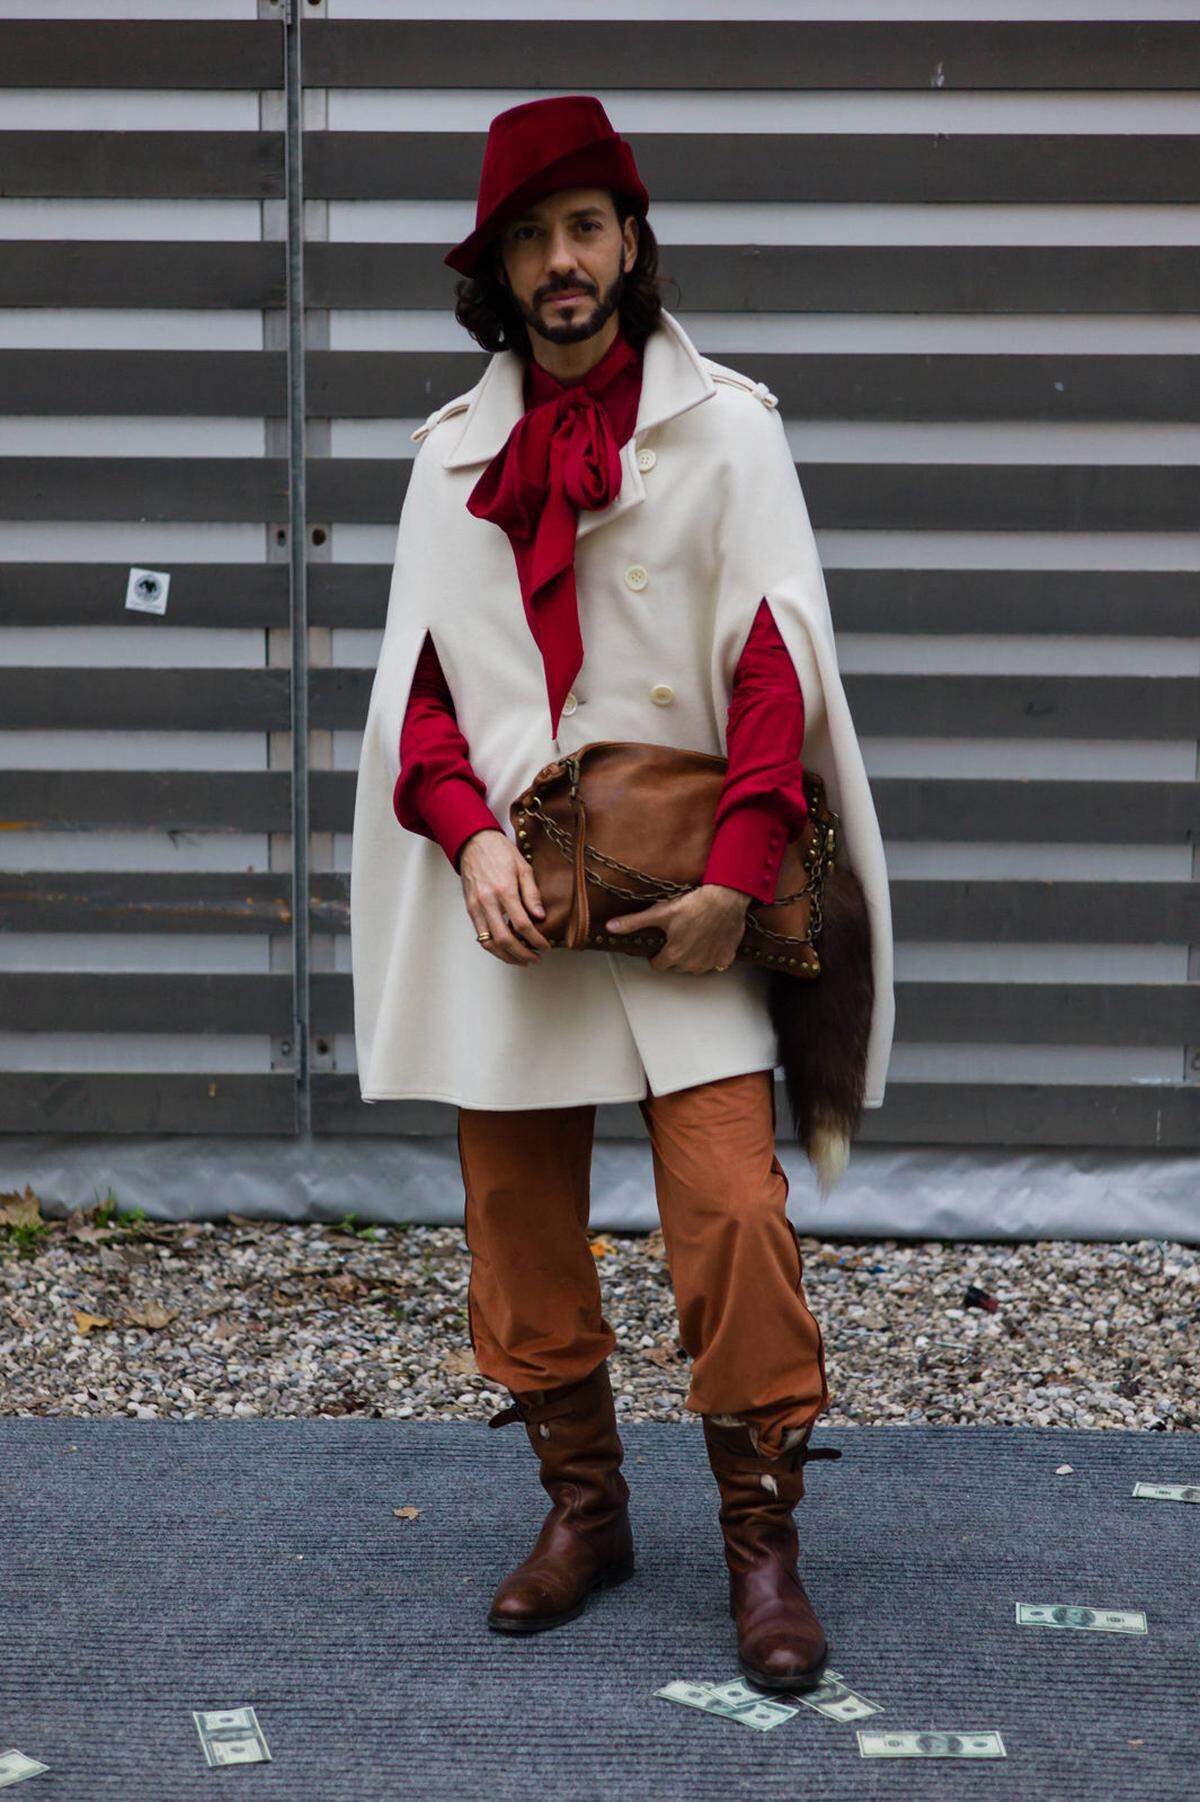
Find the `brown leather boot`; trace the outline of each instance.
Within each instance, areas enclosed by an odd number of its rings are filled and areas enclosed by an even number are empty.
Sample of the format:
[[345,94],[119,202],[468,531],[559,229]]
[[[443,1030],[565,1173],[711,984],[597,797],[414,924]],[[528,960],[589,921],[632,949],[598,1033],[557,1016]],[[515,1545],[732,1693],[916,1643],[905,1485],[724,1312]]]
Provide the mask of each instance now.
[[736,1621],[740,1670],[747,1679],[769,1690],[806,1691],[818,1686],[829,1653],[825,1635],[797,1574],[798,1538],[791,1511],[804,1494],[803,1467],[808,1460],[839,1458],[842,1452],[832,1449],[808,1450],[809,1427],[788,1431],[782,1456],[771,1458],[759,1454],[751,1428],[745,1423],[731,1424],[731,1417],[703,1415],[702,1420],[708,1458],[721,1494],[720,1516],[730,1583],[730,1611]]
[[505,1578],[495,1593],[486,1623],[500,1632],[531,1633],[562,1625],[582,1612],[591,1589],[621,1584],[634,1573],[634,1552],[628,1510],[629,1489],[619,1469],[625,1451],[618,1434],[608,1366],[605,1360],[585,1379],[550,1389],[510,1394],[514,1404],[490,1418],[492,1428],[521,1418],[540,1465],[540,1481],[554,1503],[530,1555]]

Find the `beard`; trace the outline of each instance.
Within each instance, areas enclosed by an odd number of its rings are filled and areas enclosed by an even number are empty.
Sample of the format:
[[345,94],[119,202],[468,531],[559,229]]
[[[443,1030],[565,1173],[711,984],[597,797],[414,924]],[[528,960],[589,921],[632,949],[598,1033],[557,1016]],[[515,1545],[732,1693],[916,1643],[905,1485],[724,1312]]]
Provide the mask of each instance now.
[[[626,278],[623,268],[619,268],[615,281],[594,301],[585,286],[582,299],[576,304],[583,317],[559,324],[546,324],[538,310],[529,310],[513,295],[513,300],[528,331],[551,343],[566,344],[585,340],[598,333],[619,305]],[[544,301],[552,300],[555,293],[566,291],[564,286],[548,290],[542,296]]]

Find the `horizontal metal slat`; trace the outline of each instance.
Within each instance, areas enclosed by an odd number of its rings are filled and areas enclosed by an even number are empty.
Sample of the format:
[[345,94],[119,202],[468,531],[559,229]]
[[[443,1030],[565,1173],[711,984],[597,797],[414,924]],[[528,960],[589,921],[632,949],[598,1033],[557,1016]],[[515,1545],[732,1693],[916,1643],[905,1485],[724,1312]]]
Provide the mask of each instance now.
[[295,1079],[289,1071],[270,1074],[185,1073],[39,1072],[7,1071],[0,1086],[0,1133],[75,1135],[213,1135],[293,1136],[295,1129]]
[[[1136,156],[1131,156],[1127,133],[814,132],[804,133],[638,132],[635,148],[639,171],[655,202],[943,204],[1194,204],[1200,195],[1194,134],[1139,132]],[[363,131],[307,132],[304,147],[304,187],[309,200],[474,200],[485,143],[485,133]],[[18,159],[18,180],[37,181]]]
[[[1200,887],[1190,881],[1089,881],[986,879],[921,879],[893,877],[889,883],[895,938],[912,943],[952,941],[987,945],[1020,942],[1087,944],[1186,944],[1200,932]],[[250,934],[285,932],[291,925],[291,876],[284,872],[136,872],[39,870],[0,873],[0,932]],[[314,932],[350,932],[349,874],[315,873],[310,886],[310,914]]]
[[[1200,837],[1200,786],[1194,782],[1131,782],[874,777],[870,784],[884,836],[897,841],[1131,844],[1195,844]],[[0,824],[5,830],[147,829],[269,832],[290,830],[289,777],[286,772],[71,770],[0,770]],[[309,771],[312,830],[350,833],[353,825],[356,771]]]
[[[1200,247],[1119,245],[671,245],[663,248],[663,272],[682,289],[688,312],[923,313],[981,316],[1010,313],[1168,315],[1200,311]],[[276,242],[17,241],[7,242],[0,264],[0,306],[58,307],[69,292],[72,308],[140,306],[151,292],[157,309],[281,308],[287,303],[284,246]],[[451,306],[456,278],[443,262],[446,245],[349,241],[306,245],[306,303],[313,308],[442,309]],[[679,306],[669,289],[665,298],[674,312]],[[425,412],[440,398],[432,392]]]
[[[928,1083],[888,1081],[882,1108],[863,1111],[859,1137],[864,1144],[930,1143],[1029,1146],[1108,1146],[1161,1151],[1193,1151],[1200,1140],[1200,1085],[1100,1085]],[[313,1076],[313,1126],[318,1134],[389,1137],[432,1132],[453,1134],[454,1108],[425,1102],[363,1103],[356,1074],[322,1073]],[[622,1111],[622,1135],[645,1137],[645,1129],[633,1106]],[[792,1138],[785,1108],[780,1109],[779,1139]]]
[[292,1026],[291,978],[289,974],[141,972],[0,972],[0,1014],[10,1031],[71,1033],[101,1030],[106,1033],[288,1034]]
[[69,295],[71,308],[143,308],[151,295],[156,310],[179,309],[209,311],[252,310],[286,307],[286,251],[283,242],[195,241],[14,240],[6,242],[0,264],[0,306],[23,308],[60,308]]
[[282,86],[284,72],[282,18],[249,21],[157,20],[69,20],[19,19],[0,22],[0,68],[5,88],[93,89],[265,90]]
[[[1200,685],[1194,677],[862,674],[850,672],[842,680],[860,734],[899,736],[1171,739],[1200,736]],[[223,730],[287,730],[291,719],[287,669],[109,668],[34,667],[0,670],[0,716],[9,728],[24,729]],[[309,672],[311,723],[316,728],[361,730],[365,724],[374,670],[324,667]]]
[[[813,525],[826,530],[1140,532],[1190,531],[1195,524],[1196,467],[1177,463],[1143,465],[859,463],[849,462],[797,466]],[[286,460],[277,457],[95,458],[64,456],[0,458],[0,519],[270,522],[288,519]],[[309,459],[309,518],[321,522],[396,524],[407,488],[410,460],[345,457]]]
[[[765,382],[792,423],[813,419],[909,421],[992,421],[1019,419],[1024,423],[1159,421],[1191,423],[1200,409],[1200,381],[1194,356],[1148,355],[1073,356],[928,352],[917,354],[793,354],[725,352],[720,346],[705,354]],[[482,376],[488,359],[477,353],[310,352],[305,366],[309,414],[347,418],[423,417],[438,404],[470,389]],[[58,411],[79,411],[79,387],[93,378],[92,363],[108,361],[112,352],[81,353],[77,370],[61,370],[58,353],[48,353],[38,393]],[[155,355],[163,404],[146,406],[149,412],[193,410],[193,396],[203,394],[201,367],[176,378],[167,354]],[[238,368],[210,358],[210,380],[234,391]],[[123,386],[148,398],[156,387],[135,369]],[[120,369],[103,372],[101,394],[122,394]],[[14,372],[18,383],[37,379],[20,369]],[[176,393],[183,407],[168,404]],[[208,411],[230,411],[213,403]],[[97,402],[95,411],[114,410]]]
[[[838,568],[826,566],[825,577],[836,633],[873,632],[924,634],[1191,636],[1196,629],[1196,578],[1189,570],[1127,570]],[[287,565],[172,563],[168,617],[125,612],[126,563],[0,563],[0,626],[139,625],[150,632],[174,625],[222,627],[283,627],[288,624]],[[312,563],[307,574],[310,623],[317,626],[382,630],[385,623],[391,565]]]
[[0,165],[4,170],[4,187],[7,198],[152,198],[182,201],[200,199],[278,199],[284,197],[284,140],[281,132],[220,130],[196,131],[92,130],[88,131],[20,130],[0,132]]
[[[947,1044],[985,1041],[1004,1044],[1158,1046],[1200,1042],[1200,983],[947,981],[900,981],[896,982],[897,1042]],[[0,971],[0,1015],[12,1030],[24,1032],[106,1032],[286,1034],[291,1024],[290,977],[285,974],[142,972]],[[314,971],[310,977],[314,1029],[327,1034],[355,1029],[351,974]]]
[[900,90],[953,92],[1000,89],[1180,89],[1200,85],[1197,29],[1187,22],[949,21],[728,20],[636,21],[636,58],[630,57],[630,25],[615,19],[437,19],[304,22],[305,79],[310,85],[338,88],[494,88],[575,90],[583,67],[594,90]]
[[[304,80],[309,87],[574,89],[584,65],[596,90],[868,90],[961,92],[999,90],[1172,91],[1200,86],[1196,25],[1185,21],[731,20],[637,21],[637,59],[630,61],[628,23],[615,20],[424,19],[338,20],[303,20]],[[283,76],[280,18],[253,21],[13,20],[0,24],[0,64],[7,87],[243,90],[278,86]]]

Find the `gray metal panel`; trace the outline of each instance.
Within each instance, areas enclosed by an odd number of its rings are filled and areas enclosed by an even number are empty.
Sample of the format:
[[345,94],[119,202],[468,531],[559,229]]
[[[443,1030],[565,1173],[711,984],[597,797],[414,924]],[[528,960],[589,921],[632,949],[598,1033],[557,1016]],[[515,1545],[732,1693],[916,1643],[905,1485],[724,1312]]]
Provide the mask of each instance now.
[[[720,20],[638,21],[636,58],[631,58],[629,23],[603,20],[319,20],[304,22],[305,80],[313,87],[576,89],[584,66],[592,89],[730,90],[876,90],[962,92],[998,90],[1186,90],[1200,85],[1197,27],[1184,21],[800,21]],[[0,23],[0,64],[7,87],[266,90],[282,83],[279,21],[17,20]]]
[[[863,1111],[860,1136],[863,1143],[916,1143],[1009,1146],[1096,1146],[1193,1150],[1200,1141],[1200,1087],[1166,1084],[1139,1087],[1112,1085],[917,1083],[891,1080],[881,1108]],[[441,1106],[436,1120],[430,1117],[437,1104],[411,1102],[361,1103],[356,1076],[318,1075],[314,1077],[314,1129],[320,1133],[370,1136],[453,1131],[454,1109]],[[785,1111],[780,1112],[780,1137],[789,1138]],[[629,1133],[645,1136],[631,1118]]]
[[6,198],[70,198],[267,199],[283,197],[283,135],[277,132],[209,130],[201,131],[0,131],[0,165],[3,169]]
[[[1197,625],[1197,583],[1192,570],[842,568],[826,565],[825,576],[836,632],[857,632],[1043,635],[1192,636]],[[129,571],[125,563],[0,563],[0,625],[105,625],[113,623],[114,596],[123,597]],[[287,625],[287,571],[284,565],[172,562],[170,613],[174,625],[262,627]],[[308,575],[311,624],[381,631],[385,623],[391,565],[312,563]],[[130,612],[120,624],[158,630],[162,621]]]
[[283,417],[287,412],[286,357],[282,351],[198,350],[141,351],[106,348],[93,350],[0,350],[0,387],[6,414],[71,415]]
[[[1123,313],[1162,316],[1200,311],[1200,249],[1194,246],[886,245],[671,245],[663,247],[663,273],[682,290],[688,312],[910,313],[972,315],[1043,313],[1060,316]],[[286,272],[282,245],[269,242],[113,242],[32,240],[7,242],[0,264],[0,306],[54,307],[69,293],[71,308],[127,306],[131,296],[153,294],[156,309],[278,308],[284,304]],[[348,242],[310,244],[306,251],[306,296],[312,308],[450,308],[456,279],[441,259],[449,245]]]
[[175,971],[41,972],[0,972],[0,1013],[9,1031],[49,1032],[170,1033],[209,1034],[244,1033],[287,1035],[291,1025],[291,986],[288,974],[181,974]]
[[[122,608],[129,574],[129,564],[63,562],[0,562],[0,626],[119,625],[153,631],[162,629],[162,618]],[[171,560],[170,612],[172,626],[285,627],[288,619],[288,570],[285,564],[204,563]],[[318,596],[325,592],[328,578],[333,578],[334,593],[326,616],[313,623],[383,627],[390,567],[381,565],[360,570],[354,566],[313,565],[310,580]],[[375,607],[368,615],[359,603],[359,617],[347,617],[351,598],[363,584],[369,589]]]
[[[903,204],[1194,204],[1200,195],[1194,137],[1183,133],[1139,133],[1136,156],[1130,154],[1128,133],[946,133],[705,133],[703,157],[697,154],[695,134],[666,131],[638,134],[638,171],[656,202]],[[485,141],[485,133],[362,131],[307,132],[305,143],[305,186],[309,198],[336,200],[475,200]],[[39,155],[30,134],[13,133],[12,153],[18,192],[38,194],[61,162],[73,173],[76,159],[68,133],[56,134],[55,156]],[[165,193],[156,170],[138,168],[139,133],[120,134],[121,148],[112,147],[111,193]],[[210,157],[206,176],[223,192],[240,192],[254,167],[269,180],[269,153],[265,141],[256,163],[231,151]]]
[[13,307],[119,308],[137,304],[151,295],[155,309],[207,310],[281,308],[286,300],[285,246],[275,242],[199,241],[106,242],[34,239],[6,242],[0,262],[0,306]]
[[[1069,1045],[1162,1045],[1200,1041],[1200,983],[1097,983],[933,982],[900,980],[896,984],[898,1042]],[[0,972],[0,1014],[12,1031],[75,1032],[94,1030],[99,1022],[107,1032],[287,1034],[290,1022],[290,983],[287,975],[265,975],[159,972]],[[314,1030],[328,1034],[354,1030],[352,981],[348,973],[314,972],[311,977]]]
[[[860,734],[902,736],[985,736],[1171,739],[1195,736],[1200,729],[1200,684],[1192,677],[881,675],[846,673],[844,688]],[[158,669],[149,683],[145,670],[32,667],[0,671],[0,717],[11,728],[234,730],[286,730],[289,722],[287,671],[281,670],[211,669]],[[312,725],[332,729],[363,728],[374,671],[339,667],[310,671]]]
[[[1026,943],[1034,934],[1039,943],[1185,943],[1200,924],[1200,894],[1195,883],[1178,881],[928,880],[896,877],[889,883],[896,938],[909,942]],[[291,920],[289,873],[225,873],[0,871],[0,932],[127,933],[266,933],[286,930]],[[350,927],[348,874],[314,873],[310,891],[310,914],[315,931],[346,934]]]
[[[999,245],[673,244],[661,247],[662,272],[679,290],[689,312],[900,314],[1131,314],[1167,315],[1200,309],[1200,248],[1190,245]],[[457,279],[442,261],[448,245],[356,242],[312,243],[306,250],[309,301],[316,307],[449,308]],[[668,288],[666,299],[674,312],[681,309]],[[164,291],[173,292],[168,264]]]
[[542,89],[575,91],[585,68],[590,90],[902,90],[948,92],[1002,90],[1176,90],[1200,86],[1200,32],[1187,22],[864,20],[783,21],[690,19],[670,22],[547,18],[306,21],[304,33],[305,79],[316,87],[511,88],[535,94]]
[[294,1123],[293,1080],[289,1073],[263,1075],[215,1072],[208,1074],[87,1072],[79,1073],[6,1072],[0,1087],[0,1134],[42,1133],[63,1135],[230,1134],[292,1136]]
[[[723,350],[719,344],[705,353],[768,384],[791,423],[812,419],[894,421],[1025,420],[1031,422],[1130,421],[1193,422],[1200,411],[1200,377],[1195,356],[1079,356],[929,352],[921,354],[747,353]],[[314,415],[365,418],[424,416],[435,407],[475,385],[488,361],[481,353],[312,352],[308,356],[309,407]],[[95,411],[203,411],[205,364],[217,395],[236,394],[248,359],[213,355],[180,370],[178,353],[126,357],[115,369],[63,368],[49,352],[43,369],[15,369],[16,394],[31,385],[40,405],[9,410],[78,410],[80,386],[98,377],[101,393],[119,400],[116,407],[88,400]],[[231,408],[210,398],[209,411],[260,411],[243,402]],[[255,393],[264,391],[267,381],[260,376]],[[145,405],[133,405],[133,395],[145,396]],[[0,353],[0,383],[6,370]]]
[[252,21],[154,20],[68,20],[20,19],[0,22],[0,68],[5,88],[40,87],[63,89],[179,89],[266,90],[282,86],[283,66],[280,19]]
[[[1194,530],[1199,473],[1193,465],[882,464],[840,463],[797,465],[813,525],[826,530],[1141,532]],[[96,458],[63,456],[0,458],[0,519],[269,521],[286,518],[286,462],[276,457]],[[394,523],[407,488],[410,460],[341,456],[308,460],[310,517],[335,523]]]
[[[1200,786],[1193,782],[1038,781],[949,778],[875,777],[870,784],[885,837],[895,840],[984,843],[991,842],[1187,845],[1200,841]],[[0,815],[9,830],[160,826],[174,830],[283,831],[289,822],[287,773],[102,770],[0,770]],[[314,770],[310,774],[314,830],[348,833],[353,825],[355,772]]]

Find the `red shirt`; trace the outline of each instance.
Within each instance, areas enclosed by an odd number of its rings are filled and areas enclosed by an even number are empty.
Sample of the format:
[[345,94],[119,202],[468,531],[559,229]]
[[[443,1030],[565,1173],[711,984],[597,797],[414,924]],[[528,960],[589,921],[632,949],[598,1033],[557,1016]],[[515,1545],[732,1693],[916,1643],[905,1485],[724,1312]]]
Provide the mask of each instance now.
[[[619,331],[611,347],[581,382],[561,383],[530,358],[525,366],[525,413],[467,501],[471,512],[502,525],[513,546],[527,619],[543,658],[555,731],[562,701],[582,663],[573,563],[578,508],[606,506],[619,488],[621,470],[615,454],[633,433],[641,389],[642,359]],[[764,596],[735,670],[726,728],[727,775],[715,813],[714,836],[702,880],[732,887],[764,903],[773,899],[785,844],[798,833],[807,809],[802,787],[803,699],[795,668]],[[400,824],[438,842],[455,868],[465,840],[481,829],[503,829],[486,802],[486,786],[474,770],[436,650],[427,632],[414,674],[400,738],[400,768],[392,803]]]

